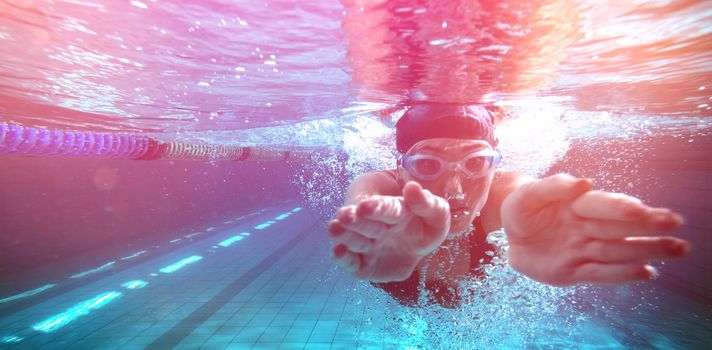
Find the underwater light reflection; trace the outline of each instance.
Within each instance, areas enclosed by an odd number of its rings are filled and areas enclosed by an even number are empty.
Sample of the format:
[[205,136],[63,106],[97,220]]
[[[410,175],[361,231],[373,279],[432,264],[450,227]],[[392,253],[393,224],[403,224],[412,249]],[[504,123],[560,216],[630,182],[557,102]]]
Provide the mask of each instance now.
[[80,317],[88,314],[93,310],[98,309],[121,296],[122,296],[122,292],[111,291],[97,296],[89,300],[77,304],[66,311],[51,317],[34,325],[33,329],[46,333],[54,331],[70,323]]
[[183,259],[178,262],[165,267],[159,270],[160,272],[165,273],[172,273],[181,269],[187,265],[201,260],[204,258],[200,256],[195,255],[190,257]]

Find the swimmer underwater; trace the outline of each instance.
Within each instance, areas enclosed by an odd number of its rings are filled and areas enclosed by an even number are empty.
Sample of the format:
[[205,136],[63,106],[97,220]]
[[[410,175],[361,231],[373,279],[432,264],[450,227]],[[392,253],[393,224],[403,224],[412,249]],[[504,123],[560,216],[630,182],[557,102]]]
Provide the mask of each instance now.
[[357,278],[370,281],[404,305],[418,306],[422,277],[429,302],[447,307],[457,307],[460,302],[457,289],[458,281],[478,277],[480,266],[492,259],[484,252],[496,250],[485,239],[489,232],[504,228],[509,242],[509,263],[512,268],[536,281],[555,286],[567,286],[585,283],[620,283],[653,279],[657,273],[648,261],[679,257],[689,253],[690,247],[687,241],[663,235],[681,226],[684,220],[670,209],[649,207],[635,197],[595,190],[591,180],[562,174],[536,179],[516,173],[496,170],[501,158],[497,147],[492,114],[485,107],[423,103],[412,106],[396,124],[396,148],[400,154],[396,169],[366,173],[357,177],[347,190],[344,204],[328,224],[328,236],[334,241],[333,254],[336,263]]

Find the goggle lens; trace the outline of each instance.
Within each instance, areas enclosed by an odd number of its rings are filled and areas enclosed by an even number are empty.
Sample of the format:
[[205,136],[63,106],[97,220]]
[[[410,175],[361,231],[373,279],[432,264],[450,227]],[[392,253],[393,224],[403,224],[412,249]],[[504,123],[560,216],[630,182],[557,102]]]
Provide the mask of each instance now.
[[420,158],[418,159],[414,159],[412,163],[412,168],[416,173],[428,176],[433,176],[438,174],[441,172],[443,165],[441,162],[436,159],[430,158]]
[[493,150],[484,152],[480,151],[472,154],[457,163],[448,162],[437,156],[433,155],[403,155],[401,158],[401,163],[403,167],[415,176],[424,180],[433,180],[439,177],[445,170],[446,165],[450,167],[459,166],[463,171],[467,177],[474,178],[480,177],[485,175],[499,164],[501,160],[501,155],[498,150]]
[[489,169],[492,163],[492,156],[474,156],[476,157],[471,157],[465,160],[464,165],[465,163],[465,169],[471,173],[478,174],[485,172]]

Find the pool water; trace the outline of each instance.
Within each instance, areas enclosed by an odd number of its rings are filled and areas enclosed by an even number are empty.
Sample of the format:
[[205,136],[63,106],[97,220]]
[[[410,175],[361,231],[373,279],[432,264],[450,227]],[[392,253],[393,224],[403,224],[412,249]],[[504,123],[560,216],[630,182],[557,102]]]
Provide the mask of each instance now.
[[[240,147],[310,155],[283,161],[251,159],[245,161],[160,159],[154,160],[48,156],[45,147],[23,154],[4,133],[0,140],[0,348],[17,349],[630,349],[707,349],[712,341],[712,247],[706,238],[712,226],[708,196],[712,188],[712,152],[710,2],[701,1],[616,2],[612,1],[432,1],[427,3],[362,1],[153,1],[97,2],[0,0],[0,123],[53,131],[121,134],[189,145]],[[661,273],[655,281],[613,286],[548,287],[523,277],[506,266],[506,254],[485,268],[487,278],[462,282],[475,296],[457,310],[433,306],[406,308],[366,282],[352,278],[333,264],[324,226],[341,203],[346,186],[360,173],[395,166],[392,123],[402,112],[402,100],[497,104],[507,115],[496,130],[505,156],[503,168],[541,177],[562,172],[593,179],[596,188],[635,195],[651,205],[668,207],[684,215],[687,224],[674,233],[692,242],[692,254],[679,260],[653,263]]]

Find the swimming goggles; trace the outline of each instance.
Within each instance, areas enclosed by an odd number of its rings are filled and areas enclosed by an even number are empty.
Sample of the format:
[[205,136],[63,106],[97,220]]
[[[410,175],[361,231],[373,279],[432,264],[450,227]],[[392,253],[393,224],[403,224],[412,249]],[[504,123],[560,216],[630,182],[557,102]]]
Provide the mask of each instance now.
[[478,151],[470,154],[458,162],[450,162],[445,160],[438,156],[422,154],[413,155],[403,154],[397,162],[411,174],[420,179],[428,181],[438,179],[447,169],[460,169],[467,178],[478,178],[486,175],[498,165],[501,163],[501,152],[497,149],[487,149],[489,150]]

